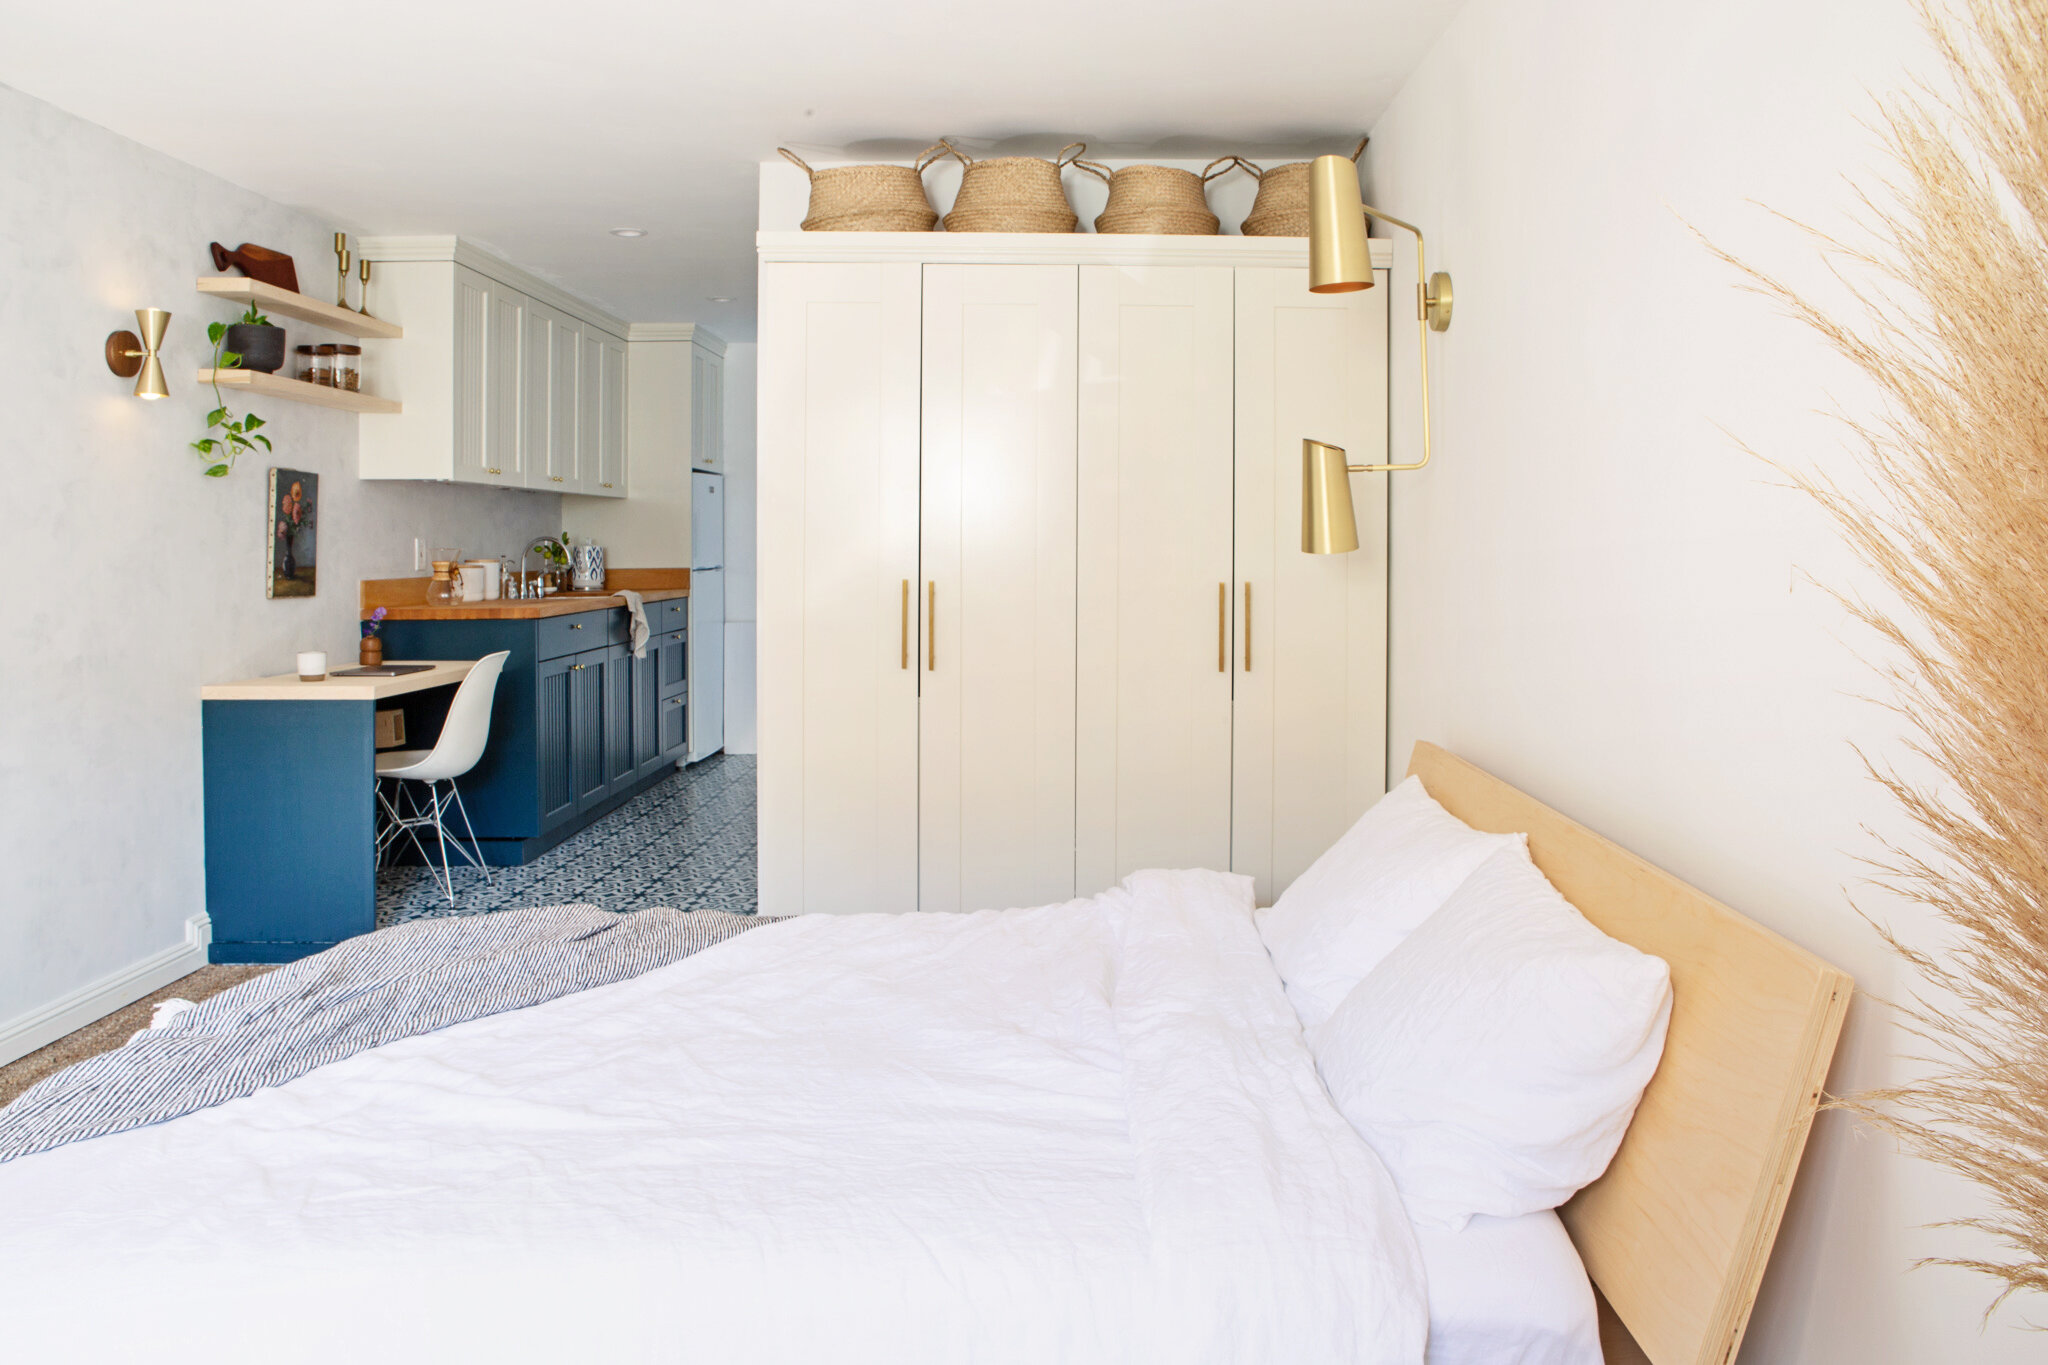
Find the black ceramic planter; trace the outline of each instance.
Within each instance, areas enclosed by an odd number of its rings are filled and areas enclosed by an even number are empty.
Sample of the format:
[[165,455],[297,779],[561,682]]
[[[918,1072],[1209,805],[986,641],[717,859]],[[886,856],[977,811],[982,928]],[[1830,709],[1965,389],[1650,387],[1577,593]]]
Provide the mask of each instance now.
[[285,329],[272,325],[237,324],[228,327],[224,343],[225,349],[240,356],[240,368],[273,374],[284,364],[286,334]]

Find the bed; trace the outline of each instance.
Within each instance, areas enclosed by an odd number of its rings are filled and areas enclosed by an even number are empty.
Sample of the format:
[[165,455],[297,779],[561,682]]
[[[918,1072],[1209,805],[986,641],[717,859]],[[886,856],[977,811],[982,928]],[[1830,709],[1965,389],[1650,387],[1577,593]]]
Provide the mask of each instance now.
[[0,1322],[20,1359],[560,1360],[1321,1360],[1582,1365],[1596,1348],[1593,1286],[1605,1297],[1609,1359],[1636,1343],[1656,1365],[1726,1361],[1740,1340],[1847,1000],[1842,974],[1439,749],[1419,745],[1413,767],[1440,802],[1475,828],[1526,831],[1536,863],[1595,925],[1669,962],[1675,998],[1662,1064],[1608,1173],[1558,1212],[1417,1233],[1376,1158],[1329,1103],[1250,918],[1244,880],[1210,872],[1141,874],[1104,900],[981,915],[801,917],[628,980],[380,1047],[201,1113],[0,1164]]

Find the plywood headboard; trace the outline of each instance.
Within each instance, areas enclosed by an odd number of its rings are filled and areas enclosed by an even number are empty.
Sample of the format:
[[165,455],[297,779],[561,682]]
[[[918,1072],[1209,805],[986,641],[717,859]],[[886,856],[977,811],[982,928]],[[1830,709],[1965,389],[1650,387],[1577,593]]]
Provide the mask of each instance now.
[[1432,796],[1467,824],[1489,832],[1527,832],[1533,861],[1576,908],[1604,932],[1668,962],[1674,986],[1673,1011],[1663,1058],[1609,1171],[1560,1211],[1592,1280],[1652,1365],[1724,1365],[1734,1357],[1753,1306],[1853,989],[1848,975],[1443,749],[1420,742],[1409,765]]

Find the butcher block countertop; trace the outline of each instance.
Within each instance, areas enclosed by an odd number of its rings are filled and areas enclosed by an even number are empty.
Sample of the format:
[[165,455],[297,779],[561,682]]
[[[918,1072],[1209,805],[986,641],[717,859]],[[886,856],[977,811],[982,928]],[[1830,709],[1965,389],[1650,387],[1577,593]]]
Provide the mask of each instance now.
[[[624,601],[614,592],[561,592],[538,600],[508,600],[459,603],[446,606],[429,606],[424,603],[428,577],[362,580],[360,616],[366,620],[377,607],[384,607],[387,619],[405,621],[534,619],[623,607]],[[639,593],[647,603],[688,596],[688,569],[611,569],[606,576],[607,589],[628,589]]]

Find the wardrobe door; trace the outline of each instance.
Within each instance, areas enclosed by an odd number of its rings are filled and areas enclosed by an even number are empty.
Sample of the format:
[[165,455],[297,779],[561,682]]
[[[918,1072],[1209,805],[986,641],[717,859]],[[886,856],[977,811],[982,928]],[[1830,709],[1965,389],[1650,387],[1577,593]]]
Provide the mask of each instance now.
[[1090,895],[1140,868],[1230,866],[1232,633],[1233,435],[1233,272],[1227,268],[1137,268],[1081,267],[1078,558],[1078,891]]
[[1260,904],[1270,903],[1385,790],[1388,474],[1350,477],[1361,549],[1347,555],[1314,556],[1301,552],[1301,443],[1310,437],[1343,446],[1354,464],[1387,461],[1388,272],[1377,272],[1378,288],[1349,294],[1311,295],[1305,270],[1272,268],[1236,270],[1237,610],[1250,618],[1236,658],[1232,869],[1255,877]]
[[905,911],[917,904],[917,694],[915,594],[918,581],[919,277],[918,266],[767,263],[761,267],[759,321],[759,887],[762,913]]
[[1075,729],[1076,267],[929,265],[924,267],[921,694],[919,709],[919,904],[930,911],[1039,904],[1071,898],[1075,885]]

